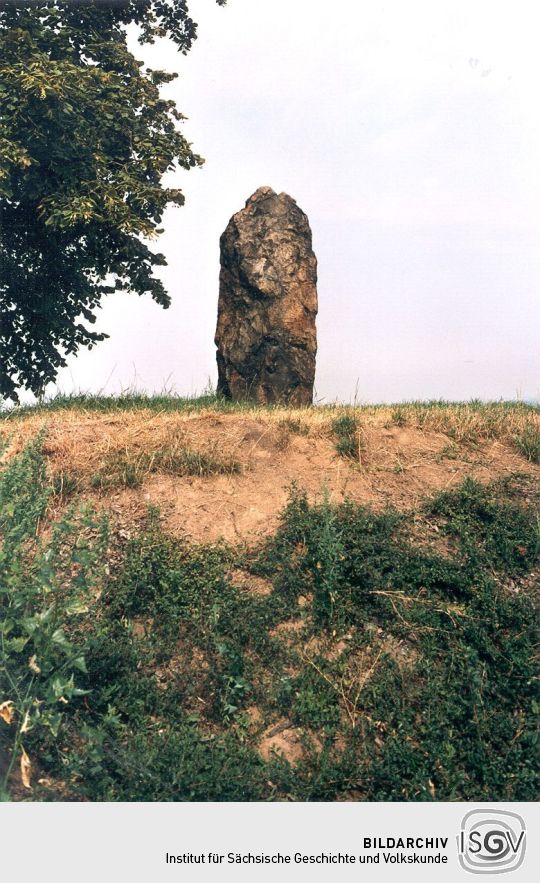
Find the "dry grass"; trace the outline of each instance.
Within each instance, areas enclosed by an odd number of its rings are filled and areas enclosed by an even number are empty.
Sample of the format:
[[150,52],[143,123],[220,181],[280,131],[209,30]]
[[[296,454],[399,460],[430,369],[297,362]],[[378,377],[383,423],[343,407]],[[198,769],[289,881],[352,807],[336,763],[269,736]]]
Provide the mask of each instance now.
[[390,420],[398,425],[409,426],[442,433],[462,444],[475,444],[495,440],[512,444],[516,437],[526,432],[540,432],[540,408],[516,403],[497,403],[485,404],[472,402],[455,404],[435,403],[403,405],[392,408],[390,412]]
[[240,471],[240,465],[232,453],[234,446],[216,438],[209,440],[205,428],[214,421],[208,416],[200,426],[194,426],[186,416],[131,411],[112,415],[65,410],[53,413],[45,421],[42,414],[30,414],[0,425],[0,436],[8,445],[3,457],[9,457],[21,451],[30,439],[42,430],[46,430],[45,452],[54,476],[77,476],[80,487],[95,487],[104,489],[121,486],[138,487],[151,474],[204,476],[218,474],[232,474]]
[[[458,484],[467,474],[486,482],[510,472],[521,471],[538,474],[535,446],[540,438],[540,409],[520,404],[475,404],[416,403],[392,406],[329,406],[297,409],[223,404],[210,398],[202,403],[184,402],[176,408],[174,400],[160,400],[157,404],[100,400],[59,402],[46,408],[14,410],[0,419],[0,435],[5,459],[22,450],[31,437],[46,428],[45,452],[58,503],[76,494],[101,500],[100,505],[109,505],[125,524],[142,516],[149,504],[160,506],[171,533],[186,533],[198,541],[250,539],[273,530],[292,481],[305,488],[313,500],[326,487],[335,503],[346,497],[378,508],[389,504],[409,510],[425,495]],[[361,459],[346,460],[336,452],[335,422],[346,418],[357,426]]]
[[[330,431],[332,422],[348,414],[368,426],[406,426],[444,433],[460,442],[475,442],[495,439],[510,440],[529,429],[540,430],[540,407],[518,402],[470,403],[416,402],[393,405],[325,405],[296,409],[278,405],[264,407],[245,404],[231,404],[209,397],[203,400],[178,400],[178,406],[174,407],[174,399],[165,400],[157,399],[154,408],[151,400],[132,399],[122,405],[122,399],[80,399],[60,399],[47,405],[0,412],[0,435],[4,436],[20,424],[40,426],[60,418],[64,425],[86,419],[101,425],[125,423],[127,428],[160,423],[163,418],[179,425],[198,417],[215,420],[233,415],[277,425],[294,434],[304,435]],[[169,405],[160,407],[167,400]]]

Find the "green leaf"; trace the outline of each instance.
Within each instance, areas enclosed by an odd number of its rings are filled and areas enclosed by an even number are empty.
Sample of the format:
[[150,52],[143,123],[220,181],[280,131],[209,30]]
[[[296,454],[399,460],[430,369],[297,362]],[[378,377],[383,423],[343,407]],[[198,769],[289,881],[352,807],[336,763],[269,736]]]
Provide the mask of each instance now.
[[19,637],[17,638],[13,638],[6,642],[6,648],[8,651],[12,651],[16,653],[20,653],[25,647],[30,639],[29,637]]

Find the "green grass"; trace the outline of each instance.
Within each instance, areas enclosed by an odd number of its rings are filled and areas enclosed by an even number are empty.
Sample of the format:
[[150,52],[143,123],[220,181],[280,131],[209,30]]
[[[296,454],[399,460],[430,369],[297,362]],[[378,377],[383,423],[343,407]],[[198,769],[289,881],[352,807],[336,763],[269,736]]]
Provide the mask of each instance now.
[[333,420],[332,425],[332,429],[335,439],[335,447],[338,454],[344,458],[358,461],[360,456],[359,427],[359,422],[357,417],[349,412]]
[[199,396],[189,397],[183,397],[167,394],[148,394],[133,392],[128,392],[115,396],[109,396],[97,394],[87,394],[83,393],[67,395],[59,394],[36,404],[0,408],[0,419],[11,419],[28,415],[64,411],[114,412],[128,410],[135,410],[164,411],[169,412],[199,410],[211,408],[219,404],[225,404],[223,400],[218,400],[214,393],[205,393]]
[[[179,412],[193,412],[216,409],[225,412],[237,412],[261,410],[261,406],[249,401],[233,403],[210,390],[194,396],[181,396],[169,393],[150,394],[134,391],[127,391],[118,395],[110,395],[83,393],[71,394],[58,394],[36,404],[0,408],[0,419],[12,419],[28,415],[68,410],[96,412],[111,412],[142,409],[152,411]],[[514,414],[539,414],[540,405],[514,401],[482,402],[478,400],[467,402],[450,402],[442,400],[404,402],[393,404],[367,404],[356,406],[337,403],[320,404],[312,408],[301,409],[308,413],[314,410],[341,411],[374,413],[387,410],[394,412],[395,422],[401,425],[425,419],[428,414],[442,415],[448,408],[461,416],[472,415],[485,415],[497,423],[498,419]],[[283,406],[264,406],[263,410],[284,411]]]
[[[38,439],[0,472],[0,702],[12,702],[12,721],[0,721],[0,786],[11,799],[146,800],[534,800],[537,793],[537,717],[539,709],[535,647],[540,558],[540,492],[531,477],[515,475],[486,487],[472,480],[427,500],[407,517],[391,509],[377,512],[353,503],[311,505],[302,490],[293,489],[276,533],[255,550],[189,543],[165,534],[157,510],[149,510],[146,525],[119,541],[92,513],[72,510],[40,540],[38,527],[46,519],[50,488]],[[263,761],[258,749],[263,732],[281,724],[291,728],[304,748],[294,763],[277,754]],[[23,747],[33,766],[31,790],[22,787],[17,771]],[[263,578],[272,585],[269,595],[248,591]],[[240,589],[232,576],[240,569],[245,576]]]
[[[168,393],[160,394],[149,394],[129,391],[120,395],[80,394],[59,394],[36,404],[0,408],[0,419],[12,419],[35,414],[44,414],[65,411],[74,411],[108,413],[137,410],[171,413],[195,413],[207,410],[217,410],[224,413],[248,412],[261,409],[260,405],[250,401],[233,402],[211,391],[192,396],[180,396]],[[280,411],[284,408],[279,405],[267,405],[264,409]]]

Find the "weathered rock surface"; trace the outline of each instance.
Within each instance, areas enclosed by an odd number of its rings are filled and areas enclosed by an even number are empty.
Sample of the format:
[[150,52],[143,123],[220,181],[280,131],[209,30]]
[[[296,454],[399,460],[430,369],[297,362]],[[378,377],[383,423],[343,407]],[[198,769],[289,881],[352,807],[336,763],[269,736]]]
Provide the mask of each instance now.
[[244,209],[233,216],[221,238],[221,274],[216,337],[218,372],[218,392],[233,400],[250,399],[262,404],[279,402],[305,406],[312,402],[316,352],[317,262],[312,249],[312,234],[307,217],[292,198],[284,193],[278,195],[270,187],[262,187],[249,198]]

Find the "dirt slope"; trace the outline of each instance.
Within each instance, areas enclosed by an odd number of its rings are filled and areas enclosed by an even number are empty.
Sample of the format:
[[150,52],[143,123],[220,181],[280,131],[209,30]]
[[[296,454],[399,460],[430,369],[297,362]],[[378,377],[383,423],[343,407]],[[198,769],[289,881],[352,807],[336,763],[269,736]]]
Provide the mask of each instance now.
[[[314,499],[327,492],[334,502],[346,497],[380,507],[390,504],[408,511],[429,493],[455,485],[468,475],[485,482],[515,471],[540,475],[540,467],[527,461],[516,449],[510,432],[501,430],[459,432],[463,422],[443,420],[435,411],[430,421],[387,409],[356,409],[361,454],[357,463],[337,455],[332,427],[336,412],[328,408],[309,411],[260,410],[225,413],[215,410],[190,413],[155,413],[144,409],[113,413],[69,410],[44,414],[38,412],[1,422],[0,435],[7,443],[4,458],[16,452],[41,429],[46,430],[45,451],[57,492],[55,505],[59,507],[75,495],[113,512],[126,527],[143,517],[149,504],[160,507],[166,530],[203,542],[219,539],[251,541],[273,530],[293,481]],[[191,475],[177,465],[186,452],[207,458],[210,466]]]

